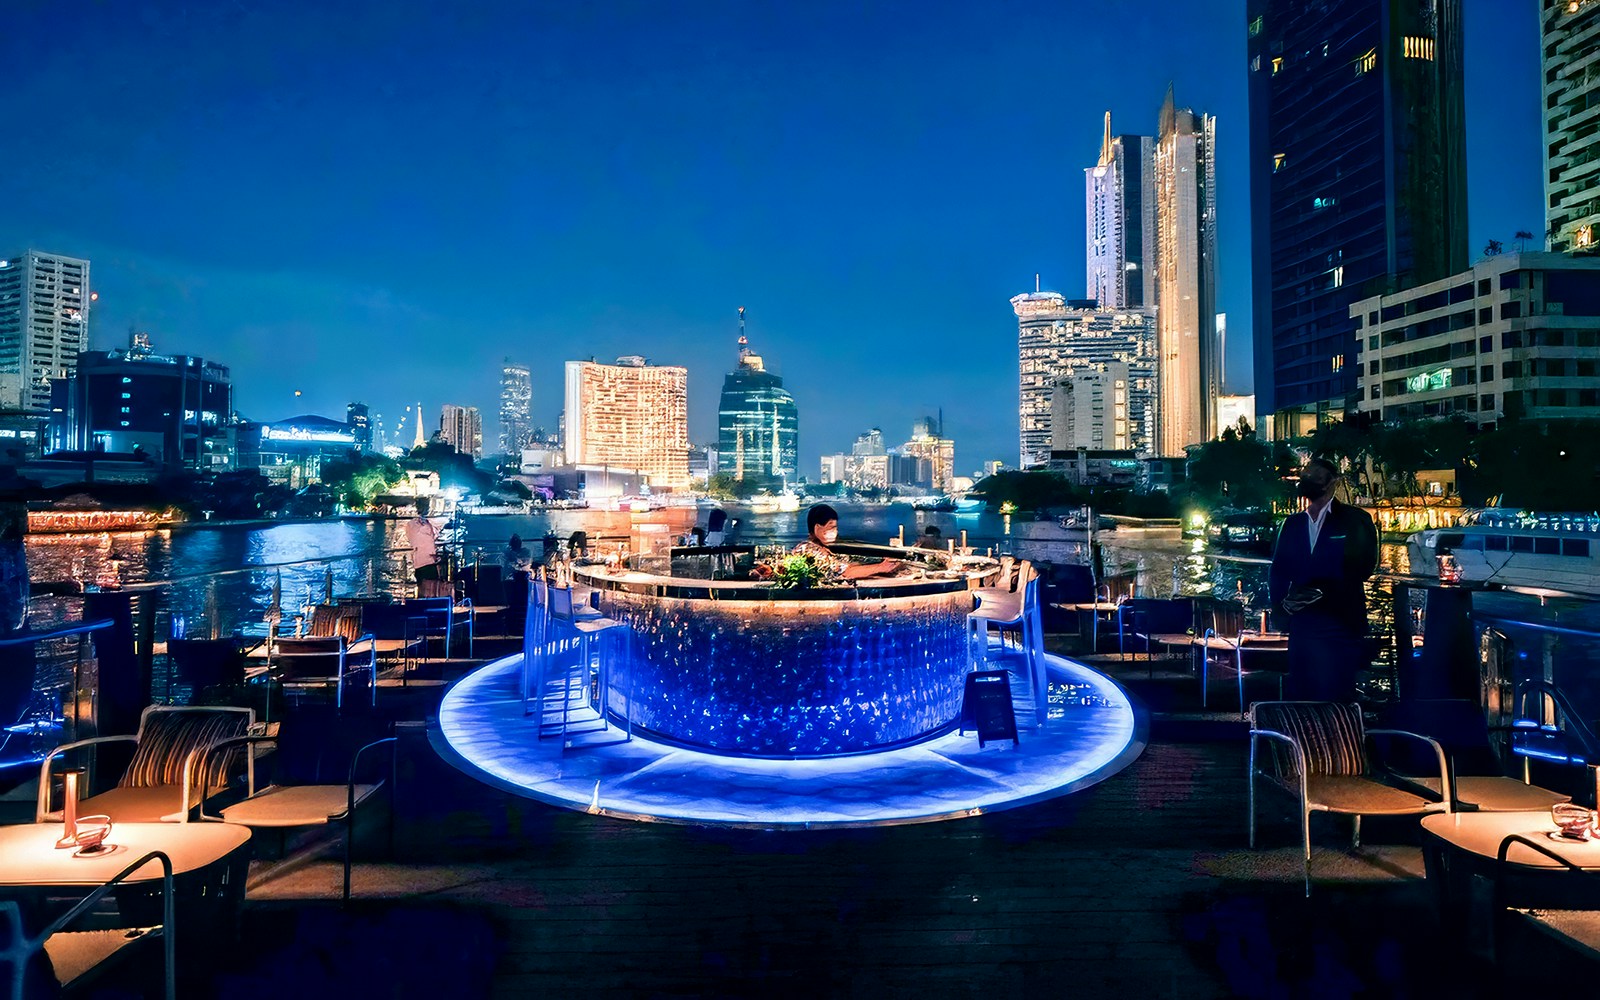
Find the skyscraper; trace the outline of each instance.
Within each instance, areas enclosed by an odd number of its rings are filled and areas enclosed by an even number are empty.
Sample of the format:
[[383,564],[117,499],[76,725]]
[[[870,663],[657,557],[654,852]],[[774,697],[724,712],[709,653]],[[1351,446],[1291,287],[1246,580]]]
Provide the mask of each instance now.
[[1161,110],[1154,158],[1156,235],[1157,378],[1156,455],[1182,457],[1185,447],[1211,439],[1216,401],[1220,391],[1216,318],[1216,254],[1215,118],[1175,106],[1170,86]]
[[1467,267],[1461,0],[1247,0],[1255,392],[1260,425],[1275,439],[1307,432],[1321,419],[1340,416],[1351,404],[1356,386],[1350,306],[1356,299],[1443,278]]
[[530,446],[533,432],[531,417],[531,374],[528,366],[513,362],[508,357],[502,365],[499,416],[500,430],[498,450],[500,454],[519,456],[522,449]]
[[1105,114],[1101,151],[1096,165],[1085,170],[1086,206],[1087,294],[1106,309],[1140,308],[1154,303],[1152,258],[1155,244],[1155,212],[1152,137],[1137,135],[1112,136],[1110,111]]
[[764,359],[749,348],[744,328],[744,308],[739,308],[738,366],[724,379],[719,408],[718,473],[758,487],[778,487],[796,476],[798,457],[798,411],[792,396],[784,389],[782,378],[764,369]]
[[470,456],[475,463],[483,458],[482,438],[482,423],[480,411],[475,407],[464,407],[452,404],[443,404],[441,411],[439,436],[441,441],[454,447],[457,452]]
[[646,475],[651,485],[675,490],[688,484],[687,371],[684,367],[649,365],[643,357],[620,357],[614,366],[590,361],[567,361],[564,418],[565,452],[569,465],[604,465],[636,470]]
[[347,422],[355,439],[355,444],[358,451],[369,452],[373,450],[373,436],[371,414],[367,404],[360,402],[352,402],[347,405]]
[[89,287],[89,261],[27,249],[13,256],[0,258],[0,409],[44,413],[50,410],[51,393],[50,380],[67,378],[76,368],[78,354],[88,349],[88,318],[94,296]]
[[1593,250],[1600,241],[1600,188],[1591,165],[1593,155],[1588,144],[1589,108],[1600,99],[1600,76],[1589,67],[1600,48],[1600,3],[1595,0],[1543,0],[1541,16],[1543,55],[1543,90],[1546,131],[1544,139],[1546,233],[1551,251]]
[[1154,433],[1155,395],[1155,318],[1152,310],[1101,310],[1093,301],[1072,301],[1055,292],[1037,291],[1013,297],[1010,301],[1018,320],[1020,469],[1048,462],[1052,445],[1052,403],[1058,383],[1081,372],[1105,371],[1114,363],[1128,368],[1128,397],[1129,447],[1144,454],[1150,451]]

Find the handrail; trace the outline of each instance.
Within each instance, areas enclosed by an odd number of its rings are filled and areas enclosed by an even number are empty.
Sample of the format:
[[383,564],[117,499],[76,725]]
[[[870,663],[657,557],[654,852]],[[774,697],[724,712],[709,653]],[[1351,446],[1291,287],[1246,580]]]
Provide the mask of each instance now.
[[1600,630],[1583,629],[1489,615],[1473,615],[1474,619],[1479,623],[1517,627],[1556,634],[1600,639]]
[[162,851],[151,851],[129,865],[109,880],[96,888],[53,922],[29,942],[31,951],[41,948],[46,940],[70,922],[89,910],[115,887],[151,861],[159,861],[162,869],[163,918],[162,931],[164,958],[164,993],[167,1000],[175,1000],[176,990],[174,873],[170,857]]
[[41,632],[26,630],[7,636],[0,636],[0,649],[23,644],[54,640],[86,634],[112,627],[115,623],[110,619],[100,619],[92,621],[72,623]]

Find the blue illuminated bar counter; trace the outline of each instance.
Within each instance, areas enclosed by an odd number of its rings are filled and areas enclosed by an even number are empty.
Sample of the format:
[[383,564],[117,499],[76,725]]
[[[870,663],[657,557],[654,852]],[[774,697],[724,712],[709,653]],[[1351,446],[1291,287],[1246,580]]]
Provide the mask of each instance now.
[[[602,610],[629,625],[628,656],[611,671],[608,700],[611,712],[649,735],[701,750],[737,756],[796,758],[859,754],[912,743],[947,732],[959,721],[965,674],[969,669],[967,617],[975,605],[971,589],[998,570],[995,561],[968,557],[959,569],[913,568],[909,576],[851,581],[850,585],[781,590],[758,581],[690,579],[594,565],[574,567],[578,581],[599,590]],[[852,546],[849,550],[902,559],[920,557],[915,550]]]

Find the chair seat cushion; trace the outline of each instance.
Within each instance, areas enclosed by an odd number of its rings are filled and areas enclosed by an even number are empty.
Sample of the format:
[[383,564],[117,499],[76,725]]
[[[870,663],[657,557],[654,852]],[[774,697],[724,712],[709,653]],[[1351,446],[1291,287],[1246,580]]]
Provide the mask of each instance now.
[[[1571,796],[1526,783],[1514,778],[1499,776],[1458,776],[1456,780],[1456,795],[1461,806],[1488,812],[1543,811],[1558,803],[1571,801]],[[1435,795],[1439,794],[1440,782],[1439,778],[1407,777],[1406,781],[1427,789]]]
[[68,988],[85,981],[123,949],[149,939],[158,938],[163,931],[159,926],[81,931],[59,931],[45,940],[44,947],[59,983]]
[[1362,777],[1311,775],[1307,781],[1308,806],[1338,813],[1372,815],[1403,815],[1442,810],[1445,804]]
[[79,816],[104,814],[110,816],[113,823],[156,822],[177,822],[182,820],[182,793],[180,785],[159,785],[147,787],[118,787],[80,801],[76,809]]
[[[348,807],[349,789],[344,785],[309,785],[305,786],[271,786],[244,800],[222,810],[223,821],[251,827],[288,827],[322,825],[343,817]],[[371,795],[377,786],[357,784],[354,789],[358,804]]]

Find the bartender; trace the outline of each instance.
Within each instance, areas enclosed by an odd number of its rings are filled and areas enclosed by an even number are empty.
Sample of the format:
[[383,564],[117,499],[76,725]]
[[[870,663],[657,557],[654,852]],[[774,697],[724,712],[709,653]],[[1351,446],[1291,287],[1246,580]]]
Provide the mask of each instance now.
[[872,563],[854,563],[850,557],[833,552],[832,546],[838,539],[838,515],[836,510],[826,503],[812,506],[807,515],[808,538],[794,547],[794,552],[811,556],[818,564],[835,570],[845,579],[859,579],[892,575],[900,569],[901,562],[887,559]]

